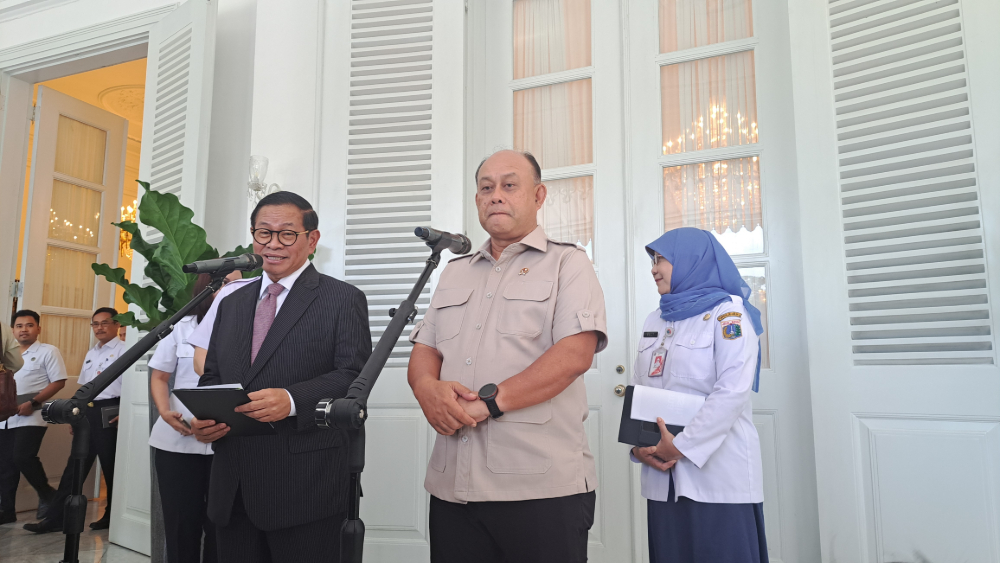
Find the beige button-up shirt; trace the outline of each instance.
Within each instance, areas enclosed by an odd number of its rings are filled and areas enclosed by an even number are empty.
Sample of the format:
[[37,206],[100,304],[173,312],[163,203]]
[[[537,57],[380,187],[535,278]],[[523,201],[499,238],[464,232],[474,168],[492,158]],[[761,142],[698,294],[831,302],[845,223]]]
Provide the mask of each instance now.
[[[523,371],[562,338],[589,331],[598,332],[598,353],[607,346],[605,304],[602,290],[593,267],[585,252],[575,245],[549,240],[540,226],[519,242],[508,246],[497,261],[491,256],[489,240],[473,255],[453,259],[443,271],[425,318],[414,327],[409,341],[436,348],[443,357],[440,380],[457,381],[474,392],[487,383],[499,383]],[[598,481],[584,426],[589,410],[582,376],[553,399],[460,430],[451,436],[437,435],[424,486],[433,495],[448,502],[511,501],[560,497],[594,490]]]

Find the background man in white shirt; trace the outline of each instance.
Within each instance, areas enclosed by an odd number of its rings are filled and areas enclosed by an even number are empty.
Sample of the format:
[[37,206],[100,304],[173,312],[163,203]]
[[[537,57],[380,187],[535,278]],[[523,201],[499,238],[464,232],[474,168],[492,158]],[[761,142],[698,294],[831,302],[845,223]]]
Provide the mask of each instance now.
[[[86,410],[90,428],[90,438],[89,451],[84,468],[84,474],[89,473],[95,459],[99,457],[107,488],[107,505],[102,518],[90,524],[90,528],[95,530],[109,528],[110,520],[117,436],[117,415],[110,419],[110,425],[105,429],[102,417],[102,409],[119,407],[122,381],[120,376],[96,397],[91,408]],[[119,323],[113,319],[118,313],[114,308],[106,307],[97,310],[92,317],[91,327],[98,343],[87,352],[78,382],[81,386],[92,381],[127,349],[125,343],[118,338]],[[73,460],[69,459],[58,490],[44,519],[37,523],[25,524],[24,529],[38,534],[62,530],[65,499],[71,494]]]
[[37,455],[47,428],[40,412],[41,405],[52,397],[64,387],[67,378],[65,365],[59,350],[52,345],[38,342],[41,330],[39,313],[28,310],[22,310],[14,313],[12,325],[14,336],[18,343],[24,366],[15,373],[19,406],[18,413],[0,424],[0,524],[16,521],[15,506],[17,490],[22,473],[39,495],[38,516],[42,516],[56,492],[49,484],[42,464]]

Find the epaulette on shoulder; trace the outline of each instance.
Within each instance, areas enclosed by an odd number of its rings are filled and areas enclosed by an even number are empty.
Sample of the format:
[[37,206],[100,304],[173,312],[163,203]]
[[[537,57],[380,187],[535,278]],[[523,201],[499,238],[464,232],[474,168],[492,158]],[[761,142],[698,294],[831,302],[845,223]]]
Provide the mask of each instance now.
[[471,258],[474,254],[466,254],[468,255],[464,255],[453,258],[448,261],[448,263],[467,258]]
[[552,239],[548,239],[549,242],[559,245],[566,246],[574,247],[578,250],[586,252],[584,248],[578,244],[574,242],[570,242],[560,241]]

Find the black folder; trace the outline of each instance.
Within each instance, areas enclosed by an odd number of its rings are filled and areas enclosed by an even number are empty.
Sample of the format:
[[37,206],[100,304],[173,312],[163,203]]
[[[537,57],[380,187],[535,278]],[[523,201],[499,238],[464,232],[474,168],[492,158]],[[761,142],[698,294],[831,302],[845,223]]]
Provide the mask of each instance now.
[[[661,435],[657,423],[632,419],[631,415],[634,386],[629,385],[626,388],[618,438],[618,442],[642,447],[655,446],[659,443]],[[675,436],[684,430],[684,426],[679,426],[667,424],[666,428]]]
[[174,389],[173,393],[192,413],[195,417],[201,420],[211,420],[228,425],[231,430],[225,435],[239,437],[246,436],[276,434],[276,430],[271,423],[261,422],[233,410],[238,406],[251,402],[245,390],[236,388],[192,388],[190,389]]

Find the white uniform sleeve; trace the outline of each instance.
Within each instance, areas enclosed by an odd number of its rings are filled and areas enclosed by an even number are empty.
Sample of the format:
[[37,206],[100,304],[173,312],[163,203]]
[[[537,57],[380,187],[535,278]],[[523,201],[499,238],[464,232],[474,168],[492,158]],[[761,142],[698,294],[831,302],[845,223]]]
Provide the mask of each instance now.
[[50,383],[67,379],[67,372],[64,361],[58,349],[53,346],[49,351],[45,360],[45,370]]
[[[710,323],[714,332],[714,357],[717,379],[712,392],[706,397],[706,401],[695,417],[674,440],[674,446],[700,469],[722,444],[726,436],[746,407],[749,400],[755,373],[758,348],[758,338],[742,304],[729,302],[714,311],[717,318]],[[732,314],[719,321],[719,317],[728,313]]]
[[164,372],[171,373],[174,371],[177,365],[177,331],[174,331],[166,338],[161,341],[148,364],[150,368],[159,370]]
[[224,298],[246,284],[256,281],[260,277],[254,277],[229,283],[222,288],[214,298],[212,303],[207,313],[197,327],[187,338],[187,343],[193,346],[207,350],[209,346],[216,317],[219,305]]

